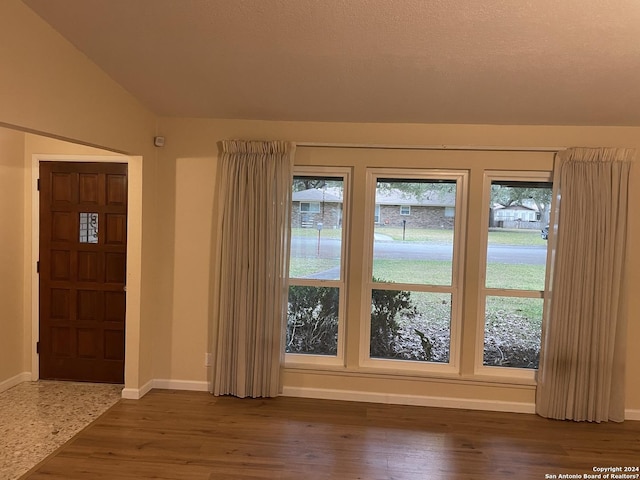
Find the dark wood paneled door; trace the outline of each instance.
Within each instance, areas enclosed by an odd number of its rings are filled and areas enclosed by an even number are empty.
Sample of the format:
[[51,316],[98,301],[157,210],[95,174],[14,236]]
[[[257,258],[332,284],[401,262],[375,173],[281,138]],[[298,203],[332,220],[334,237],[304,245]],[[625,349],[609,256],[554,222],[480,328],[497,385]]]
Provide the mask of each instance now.
[[40,162],[40,195],[39,336],[39,358],[40,378],[95,382],[124,383],[127,215],[127,164],[109,163]]

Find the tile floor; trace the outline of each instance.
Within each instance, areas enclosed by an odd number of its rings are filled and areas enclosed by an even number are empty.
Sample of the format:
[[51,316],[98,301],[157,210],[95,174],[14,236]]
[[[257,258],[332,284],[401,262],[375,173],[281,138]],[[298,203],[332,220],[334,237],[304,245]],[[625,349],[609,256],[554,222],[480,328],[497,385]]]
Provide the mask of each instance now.
[[0,480],[13,480],[18,478],[50,454],[116,403],[121,397],[122,386],[113,385],[66,382],[40,381],[36,382],[25,382],[0,393]]

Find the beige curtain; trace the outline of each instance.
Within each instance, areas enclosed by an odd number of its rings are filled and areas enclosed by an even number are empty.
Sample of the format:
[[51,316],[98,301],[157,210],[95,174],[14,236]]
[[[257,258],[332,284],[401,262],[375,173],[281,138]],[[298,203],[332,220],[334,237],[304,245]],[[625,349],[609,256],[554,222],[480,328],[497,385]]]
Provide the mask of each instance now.
[[634,150],[573,148],[558,154],[557,161],[558,202],[555,241],[555,262],[551,278],[551,290],[549,314],[543,329],[543,341],[537,391],[536,410],[539,415],[549,418],[599,422],[624,420],[624,389],[626,329],[624,306],[624,273],[627,229],[629,174],[634,154]]
[[232,395],[240,397],[273,397],[280,393],[280,371],[283,354],[284,323],[286,318],[292,169],[295,145],[287,142],[223,141],[218,178],[218,199],[219,211],[217,225],[219,238],[215,261],[217,265],[216,272],[213,314],[213,394],[218,395]]

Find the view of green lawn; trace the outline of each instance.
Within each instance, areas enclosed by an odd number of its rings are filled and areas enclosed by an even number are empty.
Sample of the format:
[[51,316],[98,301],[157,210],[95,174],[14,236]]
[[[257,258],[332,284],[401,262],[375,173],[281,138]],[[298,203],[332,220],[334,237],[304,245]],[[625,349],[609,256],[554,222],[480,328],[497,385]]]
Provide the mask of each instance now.
[[487,319],[498,316],[518,316],[526,320],[530,323],[532,328],[539,330],[541,326],[543,304],[542,299],[536,298],[502,297],[503,296],[488,296],[485,309]]
[[[291,236],[293,237],[314,238],[318,238],[318,230],[315,228],[291,228]],[[320,231],[320,237],[323,238],[340,239],[342,236],[342,228],[325,228]]]
[[[451,263],[446,261],[439,261],[384,259],[375,259],[373,270],[373,276],[381,280],[388,280],[397,283],[405,283],[439,285],[451,285],[452,267]],[[487,268],[487,278],[486,287],[493,288],[528,290],[544,290],[545,265],[509,264],[490,263]]]
[[[374,261],[373,276],[378,279],[392,281],[396,283],[405,283],[439,285],[451,285],[451,263],[443,261],[378,259]],[[494,288],[532,290],[543,290],[545,265],[507,264],[492,263],[487,266],[487,287]],[[315,258],[292,258],[290,265],[290,278],[301,278],[339,266],[339,261],[335,259]]]
[[491,263],[487,265],[486,287],[491,288],[529,290],[534,290],[539,291],[544,290],[545,272],[545,265],[516,264]]
[[325,271],[340,265],[339,259],[315,258],[290,258],[289,278],[303,278],[316,273]]
[[[531,246],[543,246],[547,243],[541,237],[540,230],[534,229],[500,229],[497,228],[489,230],[489,243],[496,245]],[[420,242],[451,243],[453,239],[453,230],[435,229],[413,229],[407,228],[404,234],[404,241],[411,242]],[[403,241],[403,231],[402,227],[375,227],[375,233],[385,235],[397,241]]]
[[[528,368],[537,368],[543,302],[542,299],[498,296],[488,296],[486,307],[486,327],[484,365],[518,366]],[[425,335],[433,345],[429,361],[447,362],[449,353],[449,327],[451,315],[451,298],[449,294],[438,294],[412,291],[410,298],[416,314],[403,313],[397,315],[400,339],[397,345],[399,358],[425,360],[425,343],[421,335]],[[451,261],[406,259],[402,258],[375,258],[373,264],[373,276],[376,281],[440,286],[451,285],[452,277]],[[491,262],[487,264],[486,286],[490,288],[540,291],[544,289],[545,265]],[[451,244],[453,235],[452,230],[424,229],[406,229],[404,242],[402,228],[392,227],[376,227],[375,233],[389,237],[390,241],[421,244]],[[546,246],[546,241],[541,239],[539,230],[517,230],[493,229],[489,232],[489,245],[522,247]],[[313,257],[295,258],[291,259],[290,272],[291,278],[300,278],[339,266],[339,260]],[[318,231],[314,229],[293,229],[292,233],[294,237],[318,238]],[[342,229],[328,229],[320,231],[320,238],[340,239],[342,235]]]
[[410,260],[400,259],[375,259],[373,263],[373,277],[381,281],[390,281],[396,283],[424,284],[433,285],[451,285],[452,269],[451,262],[447,261]]
[[[547,242],[541,238],[539,229],[496,229],[489,229],[489,243],[498,245],[531,246],[544,246]],[[404,241],[411,242],[420,242],[451,243],[453,239],[453,230],[437,229],[415,229],[407,228],[405,232],[405,237]],[[387,227],[381,226],[375,228],[375,233],[387,236],[396,241],[403,241],[403,229],[400,227]],[[318,230],[314,228],[291,228],[292,237],[318,238]],[[320,231],[320,237],[338,239],[342,236],[342,228],[328,228]]]

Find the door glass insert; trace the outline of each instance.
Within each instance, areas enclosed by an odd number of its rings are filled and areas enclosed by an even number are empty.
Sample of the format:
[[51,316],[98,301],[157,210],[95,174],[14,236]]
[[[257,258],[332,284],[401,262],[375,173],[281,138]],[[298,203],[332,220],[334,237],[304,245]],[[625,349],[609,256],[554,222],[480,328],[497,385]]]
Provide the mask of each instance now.
[[85,243],[98,244],[98,213],[81,212],[79,220],[79,243]]

